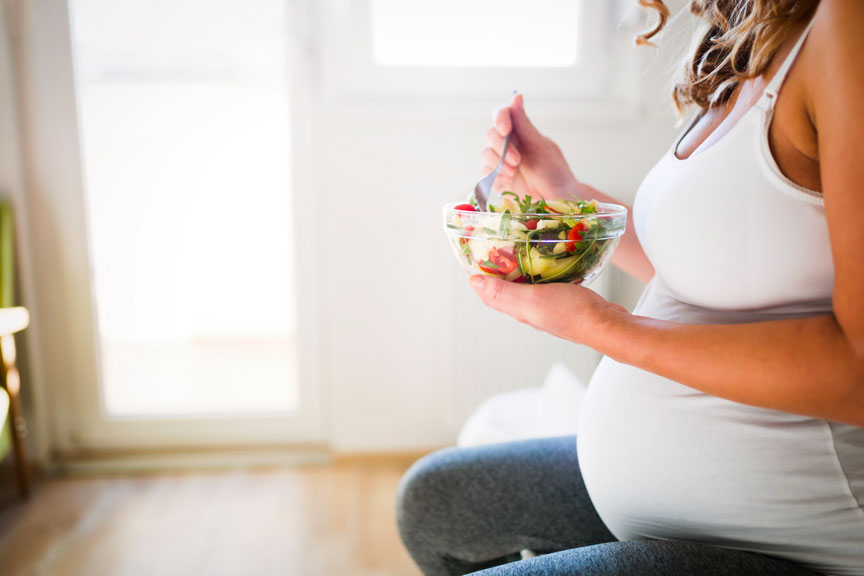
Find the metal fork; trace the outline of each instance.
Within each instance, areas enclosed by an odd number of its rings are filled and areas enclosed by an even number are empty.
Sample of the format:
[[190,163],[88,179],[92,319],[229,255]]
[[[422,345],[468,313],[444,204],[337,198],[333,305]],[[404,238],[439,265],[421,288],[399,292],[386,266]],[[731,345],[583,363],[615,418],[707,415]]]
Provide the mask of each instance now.
[[504,139],[503,144],[503,148],[500,157],[499,162],[493,171],[489,174],[481,178],[476,182],[473,193],[480,211],[486,213],[489,198],[490,198],[493,184],[504,163],[510,139],[513,131],[511,130]]

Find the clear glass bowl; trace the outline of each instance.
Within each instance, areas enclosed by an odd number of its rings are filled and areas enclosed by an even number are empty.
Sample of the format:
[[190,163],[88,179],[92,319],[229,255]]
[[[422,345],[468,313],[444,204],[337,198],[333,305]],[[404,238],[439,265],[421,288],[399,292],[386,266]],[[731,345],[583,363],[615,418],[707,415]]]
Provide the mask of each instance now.
[[519,214],[479,212],[455,209],[460,203],[444,205],[445,230],[456,255],[463,268],[470,274],[479,274],[527,284],[559,283],[587,284],[599,274],[609,260],[625,230],[627,211],[625,207],[613,204],[598,203],[596,214]]

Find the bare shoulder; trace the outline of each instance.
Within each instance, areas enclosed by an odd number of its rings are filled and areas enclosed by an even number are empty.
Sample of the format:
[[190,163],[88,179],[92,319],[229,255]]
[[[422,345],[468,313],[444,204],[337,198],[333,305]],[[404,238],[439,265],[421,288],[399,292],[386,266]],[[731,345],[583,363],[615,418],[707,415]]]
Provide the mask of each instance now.
[[814,16],[814,25],[810,40],[821,49],[828,50],[838,53],[846,53],[853,54],[864,46],[864,3],[859,0],[821,0]]
[[815,14],[813,27],[802,57],[802,63],[806,68],[807,84],[811,103],[828,100],[834,102],[838,99],[859,98],[864,94],[864,60],[861,56],[864,52],[864,0],[822,0]]
[[861,25],[864,24],[864,4],[859,0],[820,0],[815,16],[816,24],[824,23],[831,27],[838,33],[847,32],[849,39],[856,37],[860,37]]
[[[860,182],[864,179],[864,165],[861,161],[861,152],[864,148],[864,61],[861,57],[864,52],[864,0],[822,0],[815,14],[812,31],[801,57],[807,71],[803,89],[807,110],[816,133],[822,185],[827,207],[833,206],[833,216],[829,213],[829,224],[843,222],[848,235],[851,215],[861,214],[864,209],[864,196],[861,192]],[[845,239],[850,243],[844,248],[850,254],[864,245],[864,234]],[[832,236],[832,243],[843,244],[842,239]]]

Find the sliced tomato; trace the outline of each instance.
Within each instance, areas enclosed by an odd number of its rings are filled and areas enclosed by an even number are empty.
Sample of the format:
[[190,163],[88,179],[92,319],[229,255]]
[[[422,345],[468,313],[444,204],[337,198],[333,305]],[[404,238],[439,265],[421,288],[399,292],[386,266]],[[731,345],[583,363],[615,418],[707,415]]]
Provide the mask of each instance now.
[[479,268],[484,272],[488,274],[501,275],[505,274],[490,261],[484,261],[479,263],[478,264]]
[[581,232],[585,230],[587,226],[584,222],[580,221],[575,224],[571,229],[568,234],[568,241],[565,247],[567,251],[575,251],[575,243],[583,239]]
[[572,241],[581,241],[583,238],[581,232],[587,228],[587,224],[585,222],[579,221],[571,229],[568,234],[568,239]]
[[455,210],[468,211],[476,212],[477,211],[475,207],[473,205],[465,203],[466,204],[460,204],[455,206],[454,208]]
[[489,253],[489,261],[498,267],[498,273],[506,275],[509,274],[515,270],[517,266],[517,259],[513,250],[493,248]]
[[527,220],[524,224],[527,229],[532,230],[536,230],[539,220],[536,219]]

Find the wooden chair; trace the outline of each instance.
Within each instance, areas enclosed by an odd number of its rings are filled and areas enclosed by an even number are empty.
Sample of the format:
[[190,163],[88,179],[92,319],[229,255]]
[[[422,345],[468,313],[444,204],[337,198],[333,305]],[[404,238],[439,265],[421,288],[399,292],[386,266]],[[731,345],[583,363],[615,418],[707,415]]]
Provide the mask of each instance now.
[[[23,330],[29,325],[29,314],[26,308],[15,306],[15,259],[13,217],[12,208],[9,202],[0,202],[0,384],[8,395],[9,405],[8,415],[12,441],[12,450],[15,456],[18,482],[21,494],[25,496],[29,495],[31,487],[30,471],[26,448],[26,440],[27,432],[20,401],[20,377],[16,363],[17,355],[14,334]],[[6,421],[6,414],[3,414],[0,422]],[[0,451],[0,459],[5,455]]]
[[18,483],[20,492],[25,497],[29,495],[31,488],[31,481],[29,463],[27,456],[26,444],[27,430],[20,403],[20,376],[17,368],[16,359],[17,355],[14,334],[26,328],[29,324],[29,314],[26,308],[20,307],[0,308],[0,383],[9,395],[9,422],[12,439],[12,448],[15,458]]

